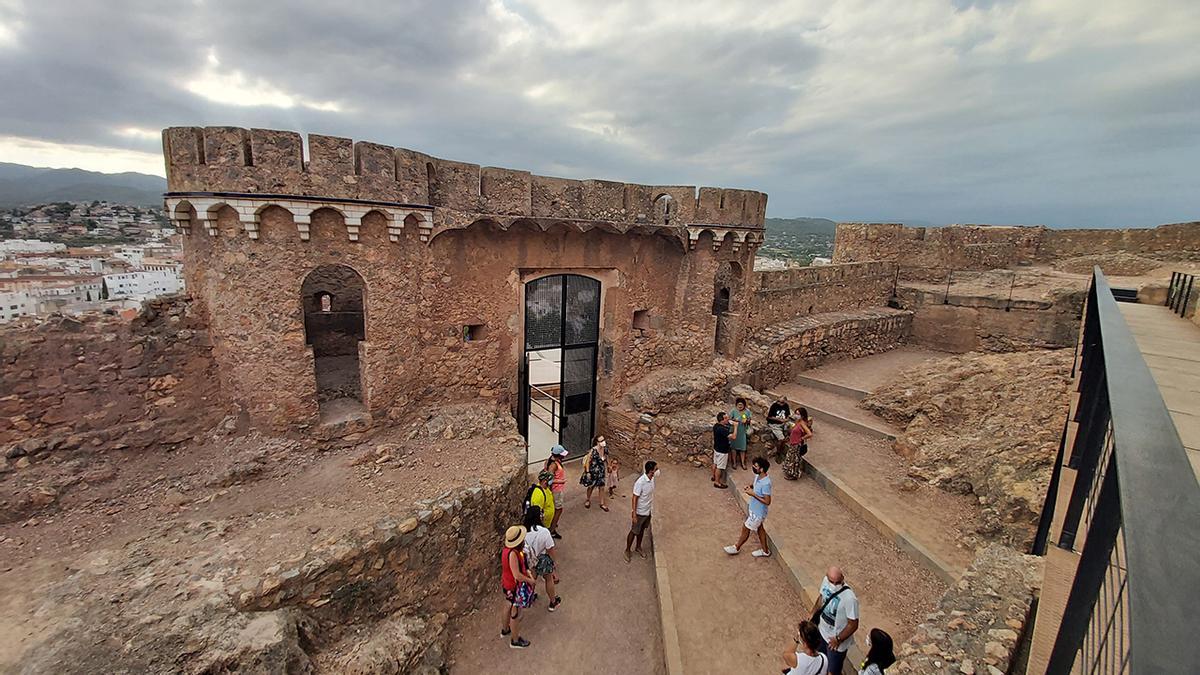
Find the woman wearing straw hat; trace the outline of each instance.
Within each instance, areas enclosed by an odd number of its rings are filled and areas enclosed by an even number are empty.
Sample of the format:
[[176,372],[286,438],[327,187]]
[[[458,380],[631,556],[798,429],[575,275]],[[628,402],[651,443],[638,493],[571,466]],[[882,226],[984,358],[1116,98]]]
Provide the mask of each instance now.
[[524,557],[523,546],[528,531],[522,526],[511,526],[506,530],[502,555],[502,587],[509,606],[506,610],[501,632],[502,637],[511,635],[510,647],[517,649],[529,647],[530,643],[519,635],[520,617],[520,610],[531,606],[534,598],[534,586],[536,579],[529,575]]

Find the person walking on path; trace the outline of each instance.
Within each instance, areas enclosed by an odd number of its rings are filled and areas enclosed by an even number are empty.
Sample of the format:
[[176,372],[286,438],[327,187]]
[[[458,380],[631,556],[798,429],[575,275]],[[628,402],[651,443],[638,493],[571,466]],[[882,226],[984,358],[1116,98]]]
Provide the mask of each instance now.
[[783,669],[783,675],[825,675],[828,671],[828,658],[820,651],[821,637],[817,626],[810,621],[805,620],[798,625],[794,639],[794,647],[788,647],[783,654],[784,660],[788,667]]
[[790,424],[791,410],[789,403],[782,395],[770,406],[767,415],[767,425],[774,440],[776,460],[781,462],[784,458],[788,445],[788,425]]
[[756,457],[751,464],[755,479],[752,486],[745,486],[744,491],[750,496],[749,512],[736,545],[724,547],[726,554],[734,555],[738,554],[753,532],[757,532],[760,548],[752,552],[753,557],[771,557],[764,524],[771,501],[772,487],[771,480],[768,475],[769,461],[764,457]]
[[501,558],[502,566],[502,589],[509,604],[505,612],[505,616],[501,631],[501,636],[510,636],[510,647],[519,649],[530,647],[530,642],[519,635],[521,610],[530,607],[533,601],[536,579],[528,573],[523,546],[528,531],[522,526],[511,526],[506,530]]
[[745,398],[740,397],[735,400],[735,408],[730,413],[736,433],[735,437],[731,440],[731,445],[734,452],[734,466],[743,469],[747,469],[746,458],[749,428],[751,423],[752,413],[747,407],[747,403]]
[[627,537],[627,542],[623,557],[628,564],[632,558],[630,548],[636,539],[636,546],[635,550],[640,557],[646,558],[642,548],[643,536],[651,521],[653,497],[655,487],[654,480],[657,470],[657,465],[655,461],[649,459],[644,466],[645,473],[637,479],[633,488],[631,517],[632,525]]
[[549,527],[551,535],[554,539],[561,539],[557,526],[564,510],[565,500],[566,473],[563,462],[569,452],[561,445],[553,445],[545,469],[551,471],[554,475],[551,485],[555,506],[555,511]]
[[526,511],[523,524],[527,531],[524,546],[525,558],[535,576],[544,579],[547,595],[550,599],[548,610],[553,613],[561,603],[561,598],[556,593],[557,582],[555,548],[554,540],[547,528],[542,525],[543,515],[538,507],[530,506]]
[[606,442],[603,436],[597,436],[584,462],[580,483],[586,488],[585,508],[590,508],[593,489],[598,490],[599,495],[600,507],[603,511],[608,512],[606,493],[606,465],[607,461]]
[[531,487],[527,497],[527,507],[538,507],[543,517],[543,526],[549,528],[557,516],[555,496],[551,488],[554,475],[551,471],[543,470],[537,476],[538,483]]
[[808,450],[807,445],[808,440],[813,437],[812,424],[806,408],[800,407],[796,413],[793,426],[789,435],[788,447],[783,466],[784,478],[790,480],[797,480],[802,474],[802,459]]
[[854,635],[859,625],[859,602],[854,592],[845,582],[843,572],[837,566],[831,566],[822,582],[818,597],[813,607],[813,620],[819,622],[818,627],[824,643],[822,650],[829,659],[829,675],[841,675],[847,652],[854,642]]
[[713,439],[714,447],[712,480],[714,487],[723,489],[728,487],[728,466],[731,450],[731,441],[736,433],[725,412],[718,412],[716,418],[716,422],[713,427]]
[[874,628],[869,631],[866,641],[868,651],[859,671],[859,675],[883,675],[887,668],[894,664],[896,660],[894,653],[893,640],[889,634],[878,628]]

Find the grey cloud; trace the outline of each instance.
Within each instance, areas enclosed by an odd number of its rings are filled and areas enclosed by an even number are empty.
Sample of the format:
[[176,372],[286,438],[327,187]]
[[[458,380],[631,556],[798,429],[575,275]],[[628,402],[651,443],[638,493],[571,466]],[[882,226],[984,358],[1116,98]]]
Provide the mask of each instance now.
[[[581,177],[748,187],[768,191],[772,216],[811,215],[845,219],[896,219],[1096,225],[1152,224],[1199,217],[1194,193],[1194,158],[1200,147],[1200,72],[1129,80],[1129,68],[1156,69],[1195,41],[1089,45],[1035,63],[995,48],[996,26],[981,19],[948,43],[940,61],[897,96],[872,104],[828,99],[815,74],[854,57],[815,38],[823,23],[747,22],[711,29],[685,15],[656,32],[632,25],[607,40],[579,46],[528,5],[512,5],[530,37],[511,43],[510,26],[489,13],[487,0],[319,2],[193,2],[170,5],[132,0],[95,3],[26,0],[21,7],[24,25],[17,48],[0,49],[0,135],[156,151],[157,141],[113,135],[118,127],[158,128],[178,124],[234,124],[336,134],[415,148],[455,159]],[[339,101],[344,112],[224,105],[190,94],[182,86],[204,69],[209,48],[220,58],[220,72],[238,72],[309,101]],[[1021,3],[977,0],[954,3],[972,16],[1014,11]],[[858,86],[863,98],[904,74],[902,60]],[[542,99],[525,95],[529,88],[550,83],[553,94]],[[825,110],[820,118],[789,126],[792,115]]]

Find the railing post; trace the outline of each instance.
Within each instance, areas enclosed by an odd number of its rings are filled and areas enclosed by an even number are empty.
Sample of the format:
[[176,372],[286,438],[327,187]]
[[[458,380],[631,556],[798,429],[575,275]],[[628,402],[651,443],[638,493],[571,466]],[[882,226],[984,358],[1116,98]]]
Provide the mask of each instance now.
[[1177,272],[1172,272],[1172,273],[1168,288],[1168,293],[1166,299],[1165,305],[1170,308],[1173,308],[1174,295],[1177,277],[1181,273]]
[[1188,279],[1186,289],[1182,296],[1181,306],[1178,315],[1182,317],[1185,316],[1193,285],[1195,279],[1195,275],[1188,275]]
[[953,271],[952,268],[948,270],[946,282],[946,289],[943,304],[948,304],[949,293]]

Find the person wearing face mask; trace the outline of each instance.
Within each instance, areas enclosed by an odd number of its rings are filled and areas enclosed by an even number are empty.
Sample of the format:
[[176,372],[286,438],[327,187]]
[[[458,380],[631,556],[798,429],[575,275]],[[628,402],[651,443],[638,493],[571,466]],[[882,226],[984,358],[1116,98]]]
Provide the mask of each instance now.
[[889,634],[878,628],[874,628],[869,631],[866,641],[867,653],[858,675],[883,675],[888,667],[895,663],[896,659],[894,654],[893,641]]
[[603,511],[608,512],[606,493],[606,464],[608,459],[606,442],[603,436],[597,436],[584,463],[582,474],[579,481],[586,489],[585,508],[590,508],[593,489],[598,490],[599,495],[600,507]]
[[768,475],[769,461],[763,457],[756,457],[751,464],[755,479],[752,486],[747,486],[743,489],[750,498],[748,516],[742,528],[740,536],[736,545],[726,546],[723,550],[730,555],[737,555],[752,533],[757,531],[760,548],[752,552],[753,557],[765,558],[771,555],[764,524],[771,501],[772,485]]
[[820,591],[812,610],[813,621],[818,623],[820,634],[824,643],[823,652],[829,659],[829,675],[841,675],[847,652],[854,642],[854,635],[859,625],[859,604],[855,593],[845,582],[843,572],[837,566],[831,566],[821,584]]

